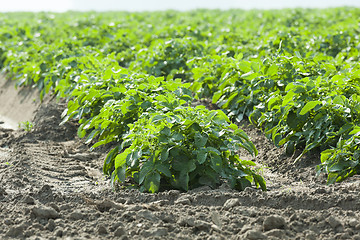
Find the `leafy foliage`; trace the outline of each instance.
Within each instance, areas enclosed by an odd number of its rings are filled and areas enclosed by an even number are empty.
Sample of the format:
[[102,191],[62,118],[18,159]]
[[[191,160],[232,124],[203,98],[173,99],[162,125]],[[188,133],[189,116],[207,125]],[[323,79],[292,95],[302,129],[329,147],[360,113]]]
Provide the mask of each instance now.
[[[264,132],[277,146],[284,145],[289,156],[298,148],[303,152],[295,161],[300,161],[302,155],[314,150],[322,151],[321,163],[317,169],[328,173],[328,182],[341,181],[358,172],[357,136],[356,131],[359,125],[359,111],[360,80],[358,22],[360,10],[355,8],[336,8],[323,10],[294,9],[281,11],[201,10],[188,12],[124,13],[65,13],[61,14],[43,13],[12,13],[0,14],[0,69],[16,80],[18,86],[29,85],[41,90],[40,99],[49,91],[68,99],[68,108],[63,114],[64,122],[71,118],[77,118],[80,124],[78,135],[96,147],[112,142],[117,146],[109,152],[104,164],[104,172],[112,177],[113,181],[125,182],[124,177],[132,178],[132,185],[154,192],[163,187],[174,187],[186,190],[201,184],[216,186],[221,178],[227,181],[234,187],[242,189],[251,181],[264,189],[264,181],[249,166],[253,164],[239,159],[235,151],[240,146],[255,154],[250,141],[233,125],[226,121],[220,124],[217,120],[221,113],[208,111],[201,108],[191,109],[190,104],[193,98],[209,98],[234,122],[247,118]],[[193,131],[189,121],[195,119],[199,127]],[[179,155],[185,163],[185,170],[178,167]],[[212,138],[211,131],[223,133]]]
[[250,170],[249,166],[255,166],[253,162],[239,159],[236,153],[238,148],[242,147],[255,156],[257,151],[244,132],[235,125],[230,123],[226,115],[221,111],[207,111],[202,105],[194,109],[189,107],[180,107],[166,113],[162,112],[146,113],[136,122],[130,126],[130,130],[124,137],[124,141],[118,151],[131,143],[131,145],[109,162],[104,164],[106,169],[116,168],[112,174],[112,179],[124,182],[127,177],[132,177],[135,185],[142,185],[142,188],[152,192],[159,191],[161,181],[163,187],[168,187],[185,190],[204,185],[215,187],[221,183],[220,179],[226,179],[232,187],[241,190],[249,186],[254,182],[264,190],[266,190],[265,184],[262,177]]

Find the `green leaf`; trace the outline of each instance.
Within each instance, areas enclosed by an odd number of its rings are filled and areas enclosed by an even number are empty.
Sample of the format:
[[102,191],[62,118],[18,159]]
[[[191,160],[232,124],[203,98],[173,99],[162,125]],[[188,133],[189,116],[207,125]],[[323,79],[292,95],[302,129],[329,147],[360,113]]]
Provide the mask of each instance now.
[[252,177],[254,177],[255,182],[257,186],[260,186],[263,191],[267,191],[266,183],[263,177],[257,174],[256,174]]
[[229,128],[235,131],[238,130],[238,126],[235,124],[230,124]]
[[92,145],[90,149],[91,151],[98,147],[106,144],[113,141],[113,139],[109,138],[105,138],[107,139],[104,139],[95,143],[96,144]]
[[273,76],[277,74],[279,67],[275,64],[273,64],[268,68],[267,73],[269,76]]
[[135,168],[137,169],[139,165],[139,159],[140,159],[142,155],[142,151],[141,148],[136,148],[138,149],[134,149],[130,154],[129,153],[126,159],[126,161],[127,165],[131,167],[131,168]]
[[121,167],[126,164],[126,159],[129,154],[130,154],[131,151],[128,147],[125,151],[119,154],[115,157],[115,167],[116,169],[120,167]]
[[190,123],[192,124],[188,127],[191,128],[195,131],[201,132],[202,130],[202,129],[198,123],[194,122],[192,123]]
[[168,137],[170,137],[171,133],[171,129],[169,127],[165,126],[160,132],[160,134],[164,135]]
[[151,157],[149,157],[151,158],[147,160],[141,168],[139,174],[139,184],[142,184],[146,177],[149,173],[150,172],[154,170],[154,166],[155,167]]
[[183,136],[184,135],[178,132],[176,132],[172,134],[171,139],[176,142],[178,142],[186,138]]
[[322,104],[322,102],[317,100],[315,101],[313,101],[307,102],[300,112],[300,113],[298,114],[303,115],[315,108],[317,105]]
[[328,168],[328,172],[340,172],[345,169],[348,168],[348,164],[345,162],[341,161],[339,162],[334,164],[329,167]]
[[212,170],[213,168],[216,172],[220,173],[223,169],[222,159],[219,155],[215,154],[211,154],[210,157],[211,164]]
[[287,104],[293,100],[293,98],[296,94],[295,92],[291,91],[289,91],[285,96],[284,98],[283,96],[282,106],[286,106]]
[[205,146],[208,140],[208,136],[204,134],[202,134],[198,132],[196,132],[194,137],[195,141],[195,145],[197,148],[201,148]]
[[250,187],[251,187],[251,182],[245,178],[239,178],[241,179],[236,179],[236,186],[235,184],[234,188],[241,191],[245,190],[245,188]]
[[125,165],[120,167],[119,167],[115,169],[115,172],[118,178],[118,179],[120,182],[121,183],[125,182],[126,176],[126,167]]
[[324,163],[335,153],[335,150],[333,149],[328,149],[321,152],[321,162]]
[[188,191],[189,187],[189,176],[188,172],[181,172],[178,177],[179,178],[175,179],[178,183],[179,186],[186,191]]
[[252,69],[251,62],[245,61],[240,61],[242,62],[238,63],[238,66],[241,71],[245,73],[250,72]]
[[168,163],[162,163],[160,164],[156,164],[156,169],[161,173],[165,175],[166,177],[171,178],[172,178],[172,174],[170,170],[170,164]]
[[292,156],[295,150],[295,142],[293,141],[289,141],[288,143],[287,141],[286,148],[286,155],[288,156]]
[[81,127],[80,125],[77,131],[77,134],[79,138],[81,138],[85,137],[86,133],[86,130],[83,129],[83,125],[84,126],[82,123]]
[[295,85],[295,87],[293,91],[295,93],[305,93],[307,91],[305,87],[301,85]]
[[174,159],[173,161],[173,165],[172,167],[177,171],[182,172],[186,172],[188,173],[194,171],[196,168],[195,160],[191,159],[186,159],[185,157],[181,159]]
[[207,151],[209,152],[213,152],[218,155],[221,155],[221,152],[217,149],[213,147],[207,147]]
[[149,109],[152,105],[153,104],[149,101],[144,101],[143,103],[142,101],[141,108],[143,108],[141,109],[148,110],[148,107]]
[[219,91],[215,93],[214,94],[212,99],[212,103],[214,104],[218,103],[217,102],[223,94],[221,94],[223,93]]
[[353,135],[358,136],[360,133],[360,126],[354,126],[354,128],[349,134],[349,135]]
[[167,161],[169,156],[169,151],[172,149],[170,148],[168,149],[164,149],[161,151],[160,158],[162,162]]
[[117,155],[119,148],[117,145],[116,147],[111,150],[107,155],[105,159],[105,164],[109,164],[114,157],[116,153]]
[[330,172],[328,175],[327,180],[327,184],[333,184],[338,180],[336,179],[340,176],[339,175],[338,173]]
[[152,193],[158,192],[160,185],[160,181],[161,177],[159,173],[155,171],[154,171],[150,173],[145,177],[144,185],[147,190]]
[[85,142],[85,144],[89,144],[98,134],[100,132],[96,129],[92,131],[88,136]]
[[197,160],[199,164],[203,164],[206,160],[207,159],[207,155],[208,153],[206,148],[203,148],[197,151]]
[[219,119],[221,123],[221,120],[225,121],[229,123],[230,123],[229,117],[221,110],[211,110],[216,112],[216,115],[213,120],[215,121],[219,121]]
[[159,114],[161,115],[156,115],[156,116],[152,118],[152,122],[155,123],[156,123],[162,120],[163,119],[164,119],[168,116],[164,115]]

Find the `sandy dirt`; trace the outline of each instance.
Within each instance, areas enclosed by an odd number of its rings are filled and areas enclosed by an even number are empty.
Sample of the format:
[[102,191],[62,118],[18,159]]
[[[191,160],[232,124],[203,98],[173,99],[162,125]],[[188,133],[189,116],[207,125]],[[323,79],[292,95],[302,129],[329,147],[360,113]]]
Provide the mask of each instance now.
[[37,110],[32,120],[34,127],[31,131],[0,129],[0,239],[237,239],[360,239],[360,200],[358,190],[360,186],[360,179],[355,177],[341,184],[326,186],[324,176],[315,177],[314,167],[317,163],[318,155],[308,156],[295,165],[293,163],[294,157],[288,157],[283,154],[283,150],[275,147],[265,138],[261,132],[245,122],[240,124],[254,142],[260,153],[255,159],[267,180],[268,192],[248,187],[244,192],[233,191],[224,185],[215,190],[205,187],[186,192],[174,190],[154,194],[142,193],[136,190],[112,190],[107,178],[103,177],[101,169],[106,151],[91,152],[76,136],[77,123],[71,122],[59,127],[61,113],[66,106],[63,102],[45,101]]
[[39,107],[40,103],[37,89],[23,88],[15,88],[14,81],[9,80],[5,80],[4,76],[0,74],[0,127],[14,129],[18,129],[19,123],[29,121],[31,121],[37,108]]

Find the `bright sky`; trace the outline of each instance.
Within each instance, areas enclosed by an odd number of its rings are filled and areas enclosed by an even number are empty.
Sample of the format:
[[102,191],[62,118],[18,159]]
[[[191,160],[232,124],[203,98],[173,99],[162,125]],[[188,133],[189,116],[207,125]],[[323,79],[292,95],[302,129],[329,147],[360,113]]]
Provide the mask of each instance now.
[[251,9],[255,8],[262,9],[287,8],[297,7],[312,8],[318,8],[342,6],[349,6],[360,7],[360,0],[275,0],[194,0],[183,0],[179,1],[163,0],[0,0],[0,12],[15,11],[50,11],[61,12],[69,10],[87,11],[92,10],[100,11],[113,10],[140,11],[146,11],[173,9],[180,10],[187,10],[199,8],[224,9],[234,8]]

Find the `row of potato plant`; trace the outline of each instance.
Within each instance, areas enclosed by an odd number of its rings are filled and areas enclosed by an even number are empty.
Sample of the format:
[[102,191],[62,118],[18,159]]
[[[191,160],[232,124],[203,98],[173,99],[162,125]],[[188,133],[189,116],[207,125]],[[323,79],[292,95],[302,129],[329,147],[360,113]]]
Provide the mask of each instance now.
[[108,154],[104,163],[104,173],[110,175],[113,183],[117,181],[123,183],[130,178],[130,185],[151,192],[172,188],[186,190],[205,185],[215,187],[225,180],[233,188],[242,190],[252,183],[266,191],[266,186],[263,178],[250,168],[256,165],[251,161],[240,159],[237,154],[238,148],[244,148],[255,157],[258,151],[244,132],[234,125],[222,111],[210,111],[200,106],[195,109],[189,106],[193,98],[187,84],[183,84],[179,79],[164,81],[164,77],[156,77],[143,74],[131,74],[125,68],[112,69],[110,74],[108,69],[96,79],[90,79],[83,74],[78,80],[76,88],[72,92],[68,107],[64,113],[64,122],[71,118],[79,119],[80,126],[77,132],[81,138],[87,136],[86,143],[96,139],[92,149],[110,142],[116,145]]
[[[111,176],[112,183],[118,181],[123,184],[130,178],[129,186],[156,193],[159,189],[173,188],[185,190],[204,185],[215,187],[224,181],[228,182],[231,187],[242,190],[253,183],[266,191],[265,180],[252,169],[255,164],[251,161],[241,160],[237,154],[238,148],[244,148],[255,156],[258,152],[244,132],[231,123],[223,111],[210,111],[200,107],[194,109],[188,106],[193,99],[192,94],[188,89],[189,84],[184,84],[179,80],[164,81],[164,77],[157,77],[151,75],[132,72],[120,67],[114,52],[105,54],[93,47],[101,45],[95,37],[92,47],[84,46],[84,41],[89,45],[88,39],[81,41],[69,38],[66,34],[57,32],[53,35],[45,31],[34,40],[33,29],[24,25],[23,30],[16,28],[16,33],[11,32],[2,35],[2,41],[6,40],[3,57],[4,71],[9,72],[10,76],[19,79],[18,86],[27,85],[36,86],[41,92],[41,97],[52,89],[60,97],[65,97],[69,100],[68,107],[63,114],[63,123],[73,118],[78,119],[80,124],[78,131],[79,137],[86,137],[85,143],[94,143],[92,149],[111,142],[115,146],[109,153],[104,162],[104,173]],[[11,47],[8,41],[26,42],[18,45],[18,49]],[[58,44],[46,43],[48,37]],[[61,37],[57,43],[53,38],[57,36]]]
[[[150,116],[159,110],[154,94],[179,96],[166,88],[156,93],[143,85],[153,86],[146,79],[163,77],[163,81],[176,85],[174,79],[182,79],[179,89],[190,88],[197,98],[209,98],[221,108],[232,121],[240,121],[245,117],[264,130],[265,134],[277,145],[286,145],[287,154],[292,154],[297,148],[303,151],[322,150],[321,164],[316,169],[328,172],[328,183],[339,181],[358,172],[358,163],[356,130],[358,125],[359,67],[358,63],[360,46],[358,21],[360,10],[355,8],[335,8],[322,10],[296,9],[283,11],[201,10],[187,12],[125,13],[75,13],[51,14],[9,13],[0,15],[0,68],[18,80],[18,85],[29,85],[38,87],[42,95],[54,90],[58,96],[69,98],[68,117],[78,117],[80,121],[79,135],[88,137],[89,141],[100,138],[99,144],[121,140],[123,132],[129,132],[140,118],[145,125],[152,122]],[[129,119],[122,127],[105,120],[114,115],[118,119]],[[144,96],[152,96],[147,112],[137,103],[145,100]],[[132,106],[132,111],[119,110],[119,103]],[[124,93],[122,85],[131,88],[128,95]],[[179,108],[187,108],[188,103],[179,104]],[[117,88],[118,93],[111,92],[111,88]],[[107,158],[107,162],[112,162],[113,158]],[[142,83],[142,90],[137,89]]]

